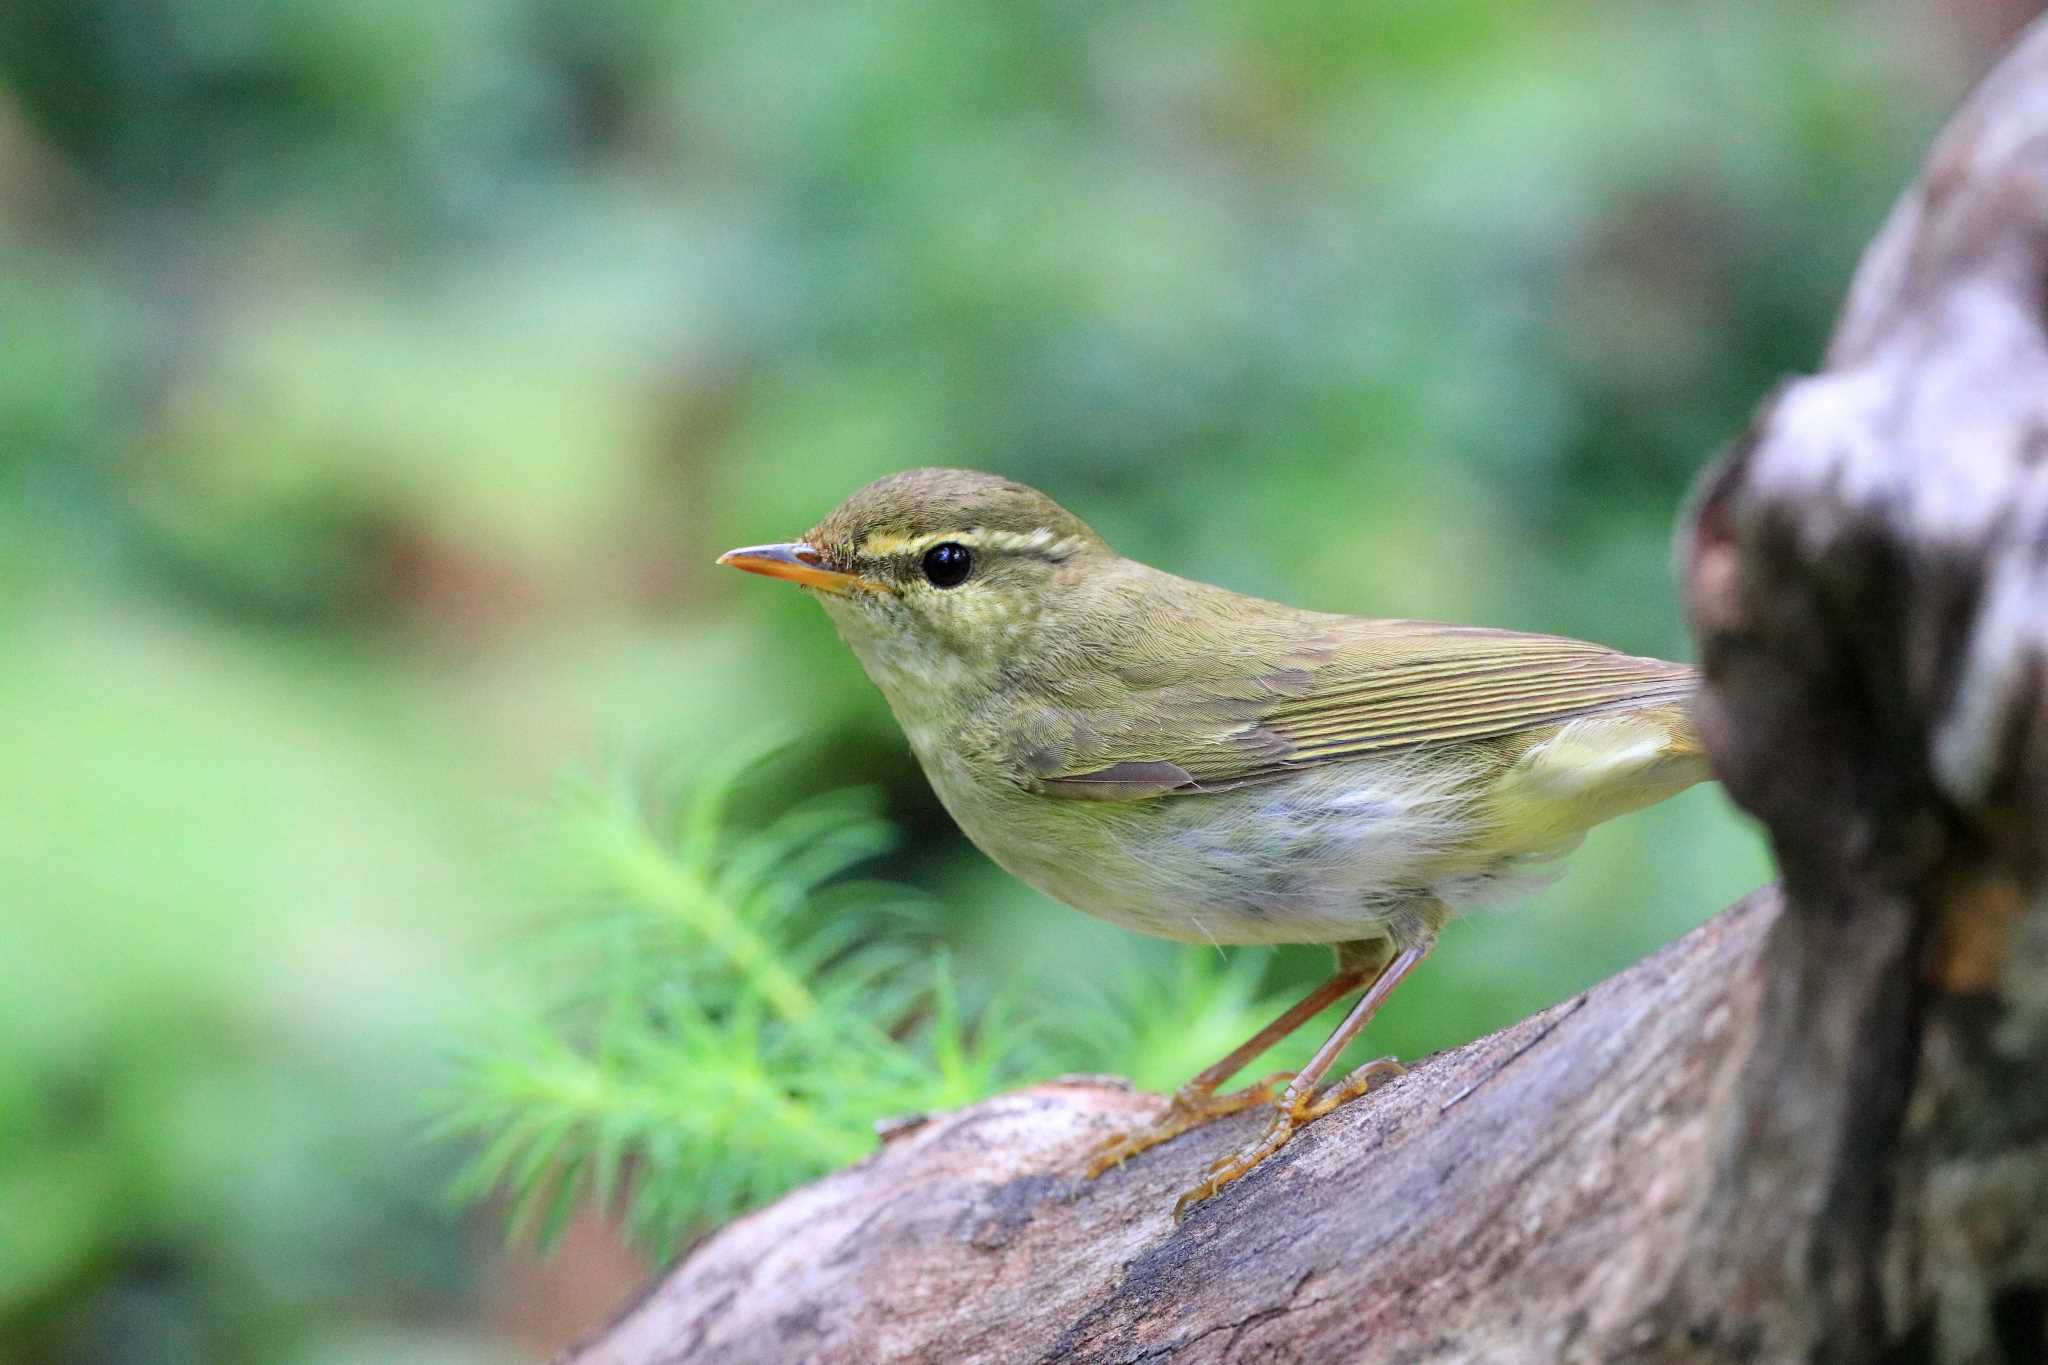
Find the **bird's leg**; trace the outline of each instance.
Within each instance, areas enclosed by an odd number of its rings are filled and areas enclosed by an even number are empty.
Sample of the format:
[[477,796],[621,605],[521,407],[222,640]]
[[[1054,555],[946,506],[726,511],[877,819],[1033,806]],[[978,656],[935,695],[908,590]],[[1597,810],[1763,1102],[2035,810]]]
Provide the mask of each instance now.
[[1403,1068],[1389,1058],[1365,1064],[1320,1096],[1315,1092],[1319,1081],[1395,988],[1429,951],[1430,941],[1403,949],[1391,958],[1341,1024],[1289,1084],[1276,1103],[1276,1113],[1263,1135],[1242,1149],[1212,1164],[1204,1180],[1181,1196],[1175,1207],[1176,1220],[1192,1205],[1211,1196],[1251,1170],[1286,1144],[1302,1125],[1367,1092],[1375,1080],[1401,1074]]
[[1134,1132],[1114,1134],[1093,1150],[1087,1175],[1090,1179],[1118,1166],[1128,1158],[1214,1120],[1271,1100],[1278,1085],[1293,1078],[1293,1072],[1278,1071],[1243,1089],[1219,1096],[1215,1093],[1224,1081],[1333,1003],[1356,989],[1378,965],[1377,958],[1369,964],[1358,951],[1382,945],[1339,945],[1336,971],[1329,979],[1233,1051],[1179,1087],[1164,1114],[1150,1126]]

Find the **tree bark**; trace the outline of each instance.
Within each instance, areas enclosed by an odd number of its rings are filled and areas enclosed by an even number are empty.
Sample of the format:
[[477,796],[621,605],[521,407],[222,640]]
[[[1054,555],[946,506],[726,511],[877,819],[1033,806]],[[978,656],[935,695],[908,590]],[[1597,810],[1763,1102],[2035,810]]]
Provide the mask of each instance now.
[[1162,1103],[1099,1079],[1050,1083],[926,1120],[891,1137],[878,1154],[719,1231],[592,1343],[571,1354],[576,1365],[790,1361],[1932,1361],[2017,1365],[2048,1361],[2048,478],[2048,22],[2034,26],[1950,124],[1862,264],[1821,374],[1783,386],[1700,487],[1686,523],[1681,567],[1705,676],[1702,731],[1730,794],[1768,826],[1785,880],[1603,985],[1494,1036],[1427,1061],[1384,1091],[1312,1125],[1266,1165],[1174,1225],[1169,1210],[1191,1171],[1242,1142],[1259,1114],[1216,1124],[1092,1183],[1076,1176],[1086,1146]]

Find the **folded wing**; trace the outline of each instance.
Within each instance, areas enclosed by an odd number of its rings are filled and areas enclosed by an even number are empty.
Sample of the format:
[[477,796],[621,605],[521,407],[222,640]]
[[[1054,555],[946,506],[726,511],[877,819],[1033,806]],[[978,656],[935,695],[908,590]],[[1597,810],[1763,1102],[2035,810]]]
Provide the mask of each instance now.
[[[1323,764],[1441,744],[1495,740],[1589,716],[1664,707],[1680,718],[1697,684],[1695,671],[1684,665],[1628,655],[1578,640],[1421,622],[1340,619],[1276,667],[1254,672],[1210,667],[1211,657],[1192,661],[1178,678],[1171,661],[1156,661],[1135,677],[1135,705],[1118,708],[1112,720],[1083,707],[1054,726],[1059,741],[1038,747],[1033,765],[1036,788],[1050,795],[1102,800],[1130,800],[1233,788]],[[1690,744],[1689,722],[1673,742]]]

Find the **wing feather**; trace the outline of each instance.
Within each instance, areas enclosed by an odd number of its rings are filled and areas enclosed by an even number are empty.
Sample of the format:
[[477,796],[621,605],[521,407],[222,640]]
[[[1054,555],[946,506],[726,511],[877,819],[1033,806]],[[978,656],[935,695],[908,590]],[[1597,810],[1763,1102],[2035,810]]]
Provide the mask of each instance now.
[[1213,654],[1191,662],[1181,678],[1167,661],[1150,663],[1135,705],[1109,718],[1095,711],[1069,718],[1063,743],[1041,751],[1036,773],[1041,791],[1097,799],[1135,799],[1227,789],[1321,764],[1439,744],[1496,739],[1602,713],[1684,704],[1697,687],[1692,668],[1571,639],[1413,622],[1338,618],[1307,647],[1258,674],[1217,668]]

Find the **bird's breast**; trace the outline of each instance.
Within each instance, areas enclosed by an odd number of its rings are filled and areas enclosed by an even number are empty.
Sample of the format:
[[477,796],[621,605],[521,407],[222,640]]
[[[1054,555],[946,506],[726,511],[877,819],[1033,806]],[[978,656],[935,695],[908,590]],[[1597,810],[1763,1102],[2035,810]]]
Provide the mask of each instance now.
[[955,756],[919,746],[920,758],[942,802],[975,844],[1010,873],[1070,906],[1138,931],[1171,939],[1225,943],[1336,942],[1380,936],[1430,898],[1446,877],[1463,876],[1474,891],[1511,870],[1473,855],[1481,837],[1469,770],[1439,761],[1426,769],[1399,759],[1330,765],[1235,790],[1122,802],[1080,801],[1045,797],[1008,781],[986,781]]

